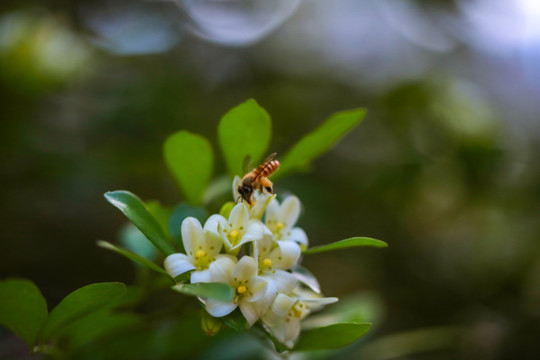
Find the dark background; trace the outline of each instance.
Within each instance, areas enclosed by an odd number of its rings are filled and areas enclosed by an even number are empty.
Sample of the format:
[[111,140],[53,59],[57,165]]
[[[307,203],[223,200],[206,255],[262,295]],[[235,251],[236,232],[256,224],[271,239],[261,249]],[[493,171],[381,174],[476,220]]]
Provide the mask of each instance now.
[[[96,239],[115,241],[125,219],[101,196],[107,190],[128,189],[144,199],[156,199],[169,206],[182,200],[162,160],[162,143],[169,134],[183,128],[211,139],[217,160],[215,175],[225,172],[216,139],[216,125],[227,109],[254,97],[273,118],[273,140],[269,152],[282,153],[333,112],[365,106],[369,112],[363,123],[317,161],[310,172],[284,178],[276,184],[277,191],[296,193],[305,207],[300,222],[313,246],[357,235],[374,237],[390,243],[389,249],[362,249],[309,256],[303,263],[318,276],[326,295],[344,297],[355,293],[372,294],[380,311],[368,342],[353,353],[368,359],[535,359],[539,357],[540,315],[540,168],[538,158],[540,143],[540,6],[533,0],[490,2],[486,0],[436,1],[304,1],[295,9],[295,2],[232,1],[225,5],[206,0],[198,4],[169,2],[9,1],[0,5],[0,103],[1,129],[0,276],[29,278],[39,286],[51,307],[71,291],[93,282],[114,281],[133,283],[135,274],[129,261],[95,246]],[[226,19],[227,28],[214,31],[213,19]]]

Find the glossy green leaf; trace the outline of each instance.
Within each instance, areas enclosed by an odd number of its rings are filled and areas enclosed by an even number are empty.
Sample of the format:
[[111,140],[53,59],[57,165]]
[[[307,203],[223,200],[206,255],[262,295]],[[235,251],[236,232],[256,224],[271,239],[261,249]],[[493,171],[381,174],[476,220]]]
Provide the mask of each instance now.
[[109,202],[120,210],[158,249],[167,255],[169,255],[176,252],[172,244],[168,239],[158,222],[150,213],[140,198],[128,191],[119,190],[105,193],[105,197]]
[[29,280],[21,279],[8,279],[0,282],[0,324],[1,324],[23,339],[31,350],[36,343],[40,329],[47,319],[47,305],[45,300],[37,286]]
[[350,344],[366,334],[372,324],[369,323],[338,323],[327,326],[310,330],[302,333],[294,349],[296,351],[304,351],[325,350],[336,349]]
[[92,313],[111,305],[113,300],[122,295],[126,290],[125,284],[114,282],[108,283],[97,283],[85,286],[71,293],[62,300],[50,313],[43,332],[43,336],[48,339],[63,327]]
[[168,225],[169,231],[174,240],[182,252],[184,252],[181,233],[181,225],[184,219],[188,217],[193,217],[197,219],[203,225],[208,217],[208,214],[205,208],[197,206],[193,206],[185,203],[182,203],[174,208],[173,212],[169,218]]
[[188,202],[193,205],[199,205],[203,194],[210,181],[213,169],[213,154],[210,142],[202,136],[186,131],[178,131],[167,138],[164,144],[164,156],[166,164]]
[[339,241],[329,244],[310,248],[303,251],[304,254],[310,254],[323,252],[335,250],[344,249],[354,247],[360,247],[365,246],[383,248],[389,246],[386,242],[367,237],[353,237]]
[[139,264],[164,275],[169,276],[164,269],[163,269],[150,260],[130,251],[116,246],[110,243],[105,241],[100,240],[96,243],[101,247],[113,251]]
[[254,163],[256,163],[261,160],[267,149],[271,138],[271,120],[268,114],[263,108],[259,106],[255,100],[250,99],[227,112],[222,118],[218,127],[218,135],[219,141],[230,175],[243,175],[243,163],[246,156],[250,156]]
[[294,171],[300,171],[304,170],[309,166],[310,162],[328,150],[344,136],[348,132],[362,121],[366,113],[365,109],[356,109],[354,110],[344,111],[334,114],[315,130],[305,136],[298,142],[280,159],[281,163],[280,169],[274,176],[275,179]]
[[234,289],[230,285],[223,283],[196,283],[194,284],[178,284],[172,287],[174,290],[187,295],[208,298],[210,298],[221,301],[232,301],[234,297]]

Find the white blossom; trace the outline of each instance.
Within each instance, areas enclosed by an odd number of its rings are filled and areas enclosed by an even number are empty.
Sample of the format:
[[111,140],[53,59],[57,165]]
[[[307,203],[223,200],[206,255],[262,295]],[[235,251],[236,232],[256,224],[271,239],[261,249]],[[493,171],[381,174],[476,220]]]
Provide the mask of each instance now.
[[268,206],[266,210],[266,217],[265,222],[267,227],[274,235],[276,240],[281,241],[293,241],[299,244],[303,248],[307,248],[308,244],[308,239],[306,234],[300,227],[294,227],[300,214],[301,206],[299,199],[295,196],[290,196],[285,199],[281,205],[279,203],[276,199],[273,199]]
[[208,269],[211,263],[224,255],[218,255],[222,247],[223,243],[222,239],[214,233],[203,228],[197,219],[188,216],[181,224],[181,229],[182,241],[186,253],[177,253],[169,255],[164,262],[165,269],[173,278],[186,272],[191,271],[191,283],[202,282],[209,278],[209,273]]
[[261,315],[255,304],[260,301],[266,302],[264,298],[266,295],[267,281],[257,275],[257,265],[255,259],[249,256],[244,256],[236,263],[228,257],[222,258],[212,263],[210,269],[210,282],[219,282],[228,284],[232,286],[235,292],[235,296],[233,300],[229,302],[220,301],[208,298],[205,302],[207,312],[215,317],[220,317],[230,314],[235,308],[239,307],[250,327],[257,321]]
[[226,251],[232,254],[237,254],[243,244],[261,239],[264,235],[264,224],[257,220],[250,220],[248,210],[246,205],[241,203],[234,206],[229,215],[228,219],[218,214],[213,215],[206,221],[205,228],[217,234],[222,238]]
[[301,320],[313,311],[319,310],[325,305],[337,302],[339,298],[331,297],[324,298],[320,295],[310,291],[301,290],[298,288],[290,294],[279,293],[269,309],[262,318],[263,323],[276,339],[287,346],[292,348],[301,330]]

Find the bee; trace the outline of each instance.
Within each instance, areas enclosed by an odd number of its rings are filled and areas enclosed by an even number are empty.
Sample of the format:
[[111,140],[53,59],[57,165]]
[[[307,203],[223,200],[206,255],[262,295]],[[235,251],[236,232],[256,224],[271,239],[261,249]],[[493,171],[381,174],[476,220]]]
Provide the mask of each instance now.
[[277,153],[273,153],[266,158],[264,162],[247,174],[242,179],[242,184],[238,187],[238,191],[242,199],[252,205],[251,198],[254,190],[266,191],[273,194],[272,182],[267,178],[270,176],[277,170],[280,164],[278,160],[274,160]]

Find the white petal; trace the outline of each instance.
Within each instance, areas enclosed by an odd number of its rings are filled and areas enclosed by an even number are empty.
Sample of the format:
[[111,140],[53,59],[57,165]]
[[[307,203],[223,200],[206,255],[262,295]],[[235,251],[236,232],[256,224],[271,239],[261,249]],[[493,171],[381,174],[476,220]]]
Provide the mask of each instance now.
[[196,269],[196,267],[191,263],[190,259],[187,255],[179,253],[169,255],[164,262],[164,267],[167,273],[173,277],[173,278],[188,271]]
[[269,280],[265,288],[264,294],[265,295],[258,300],[252,303],[259,317],[265,314],[275,299],[277,292],[276,286],[273,282]]
[[300,246],[296,243],[291,241],[278,241],[278,245],[279,247],[273,250],[270,255],[270,259],[274,262],[276,268],[284,270],[288,270],[292,268],[296,265],[299,258],[301,254]]
[[298,219],[301,209],[301,205],[299,199],[295,196],[288,196],[282,204],[280,208],[280,213],[279,215],[283,223],[286,224],[287,228],[292,228]]
[[298,280],[290,273],[286,271],[280,270],[275,270],[275,272],[270,276],[276,287],[278,292],[288,294],[294,290],[298,284]]
[[192,255],[191,253],[197,248],[198,244],[204,242],[204,235],[202,227],[199,221],[192,217],[188,217],[182,222],[181,229],[182,240],[186,253]]
[[254,243],[254,254],[253,252],[254,257],[257,261],[258,262],[267,258],[271,251],[273,242],[272,237],[266,236],[263,237],[263,238],[259,240]]
[[254,258],[247,256],[243,256],[238,262],[232,271],[232,278],[235,278],[239,280],[248,280],[257,275],[257,264]]
[[249,280],[249,288],[251,293],[252,291],[253,296],[247,300],[250,302],[255,302],[259,300],[265,296],[266,294],[266,286],[268,285],[268,281],[262,277],[256,276],[255,276],[250,279]]
[[203,248],[203,250],[209,255],[207,256],[213,257],[217,255],[220,251],[223,245],[223,241],[221,237],[217,234],[212,232],[213,231],[204,230],[205,238],[205,242]]
[[206,230],[219,234],[218,229],[218,224],[221,224],[222,228],[227,222],[227,220],[222,216],[218,214],[214,214],[209,217],[205,223],[204,228]]
[[211,299],[207,299],[206,304],[206,309],[209,314],[215,317],[220,317],[225,316],[229,314],[236,309],[237,305],[236,305],[232,302],[224,302]]
[[256,310],[251,302],[243,301],[239,304],[240,309],[242,313],[246,319],[250,327],[257,321],[259,317]]
[[232,186],[232,190],[233,196],[234,201],[238,201],[236,200],[242,197],[238,191],[238,187],[242,184],[242,181],[240,177],[239,176],[235,176],[233,180]]
[[255,192],[255,202],[253,206],[250,210],[250,218],[260,220],[263,214],[267,207],[270,203],[276,196],[275,194],[266,193],[259,196],[259,192]]
[[281,219],[279,218],[280,208],[279,203],[277,199],[273,198],[267,207],[266,212],[266,219],[265,219],[267,224],[271,221],[278,221]]
[[336,297],[325,297],[321,298],[299,298],[299,300],[310,303],[310,304],[315,305],[321,305],[321,306],[330,304],[338,302],[340,300]]
[[293,269],[292,273],[294,277],[307,286],[316,293],[321,293],[321,288],[319,283],[315,276],[308,270],[306,268],[299,266],[298,266]]
[[228,222],[231,224],[233,229],[238,229],[242,226],[244,226],[248,223],[249,219],[249,213],[246,205],[242,203],[235,205],[231,211]]
[[232,249],[240,248],[239,247],[248,242],[257,241],[264,237],[264,230],[265,226],[261,222],[256,220],[250,221],[246,232],[243,236],[241,240],[234,246],[230,248]]
[[235,262],[228,257],[221,257],[213,262],[209,267],[210,275],[213,282],[219,282],[231,284],[231,274],[236,265]]
[[302,245],[306,248],[308,247],[308,238],[305,232],[301,228],[297,227],[293,228],[292,228],[285,238],[286,240],[290,240]]
[[295,317],[291,317],[289,322],[285,322],[285,332],[284,336],[283,343],[289,347],[293,347],[295,342],[299,335],[301,330],[300,319]]
[[279,293],[276,297],[271,307],[271,311],[277,315],[279,317],[284,317],[290,310],[294,305],[298,299],[290,297],[282,293]]
[[207,270],[197,271],[192,271],[190,281],[192,284],[197,283],[203,283],[212,282],[211,275],[209,269],[205,269]]

